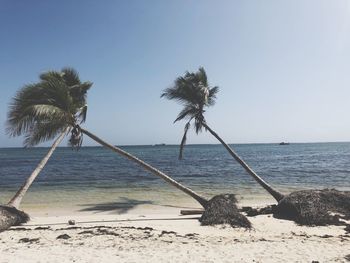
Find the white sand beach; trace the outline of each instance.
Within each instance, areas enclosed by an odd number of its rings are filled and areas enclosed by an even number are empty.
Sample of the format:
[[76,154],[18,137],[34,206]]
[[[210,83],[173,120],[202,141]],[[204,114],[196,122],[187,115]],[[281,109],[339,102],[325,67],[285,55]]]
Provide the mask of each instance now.
[[[229,226],[219,226],[215,227],[201,226],[198,220],[198,216],[179,216],[180,208],[167,208],[140,206],[123,214],[94,213],[88,212],[71,213],[64,215],[61,210],[55,217],[55,210],[48,215],[35,214],[27,224],[19,227],[13,227],[8,231],[0,233],[0,262],[150,262],[348,262],[350,251],[350,234],[345,232],[344,226],[335,226],[313,227],[298,226],[294,222],[276,219],[269,215],[262,215],[255,217],[249,217],[253,225],[253,230],[234,229]],[[68,225],[68,220],[75,220],[76,225]]]

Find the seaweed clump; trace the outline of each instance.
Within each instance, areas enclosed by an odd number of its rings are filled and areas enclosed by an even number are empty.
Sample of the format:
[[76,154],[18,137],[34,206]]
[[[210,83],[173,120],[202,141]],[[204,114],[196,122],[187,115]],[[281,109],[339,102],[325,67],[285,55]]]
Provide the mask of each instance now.
[[292,220],[301,225],[308,225],[310,226],[315,225],[319,226],[324,225],[337,225],[344,224],[339,219],[341,218],[346,219],[350,219],[350,191],[339,191],[335,189],[325,189],[321,190],[306,190],[296,191],[284,197],[273,210],[274,217]]
[[251,228],[251,224],[249,220],[243,215],[239,211],[237,204],[237,200],[234,194],[222,194],[213,197],[208,203],[200,219],[201,225],[209,225],[228,224],[235,228],[239,227],[246,228]]
[[29,221],[29,215],[22,211],[15,208],[15,207],[3,205],[0,205],[0,232],[6,230],[12,226],[17,226],[21,224],[25,223]]

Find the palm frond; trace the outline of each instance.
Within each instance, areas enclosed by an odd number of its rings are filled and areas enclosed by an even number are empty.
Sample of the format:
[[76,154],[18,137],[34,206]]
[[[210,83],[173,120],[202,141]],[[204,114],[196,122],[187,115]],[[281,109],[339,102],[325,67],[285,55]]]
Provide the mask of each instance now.
[[203,127],[203,124],[205,121],[203,116],[199,116],[201,117],[196,117],[195,120],[194,127],[195,125],[195,130],[197,134],[202,131]]
[[83,140],[83,134],[79,125],[75,125],[71,130],[70,132],[71,134],[68,144],[74,151],[74,149],[78,151],[80,148],[82,144]]
[[208,81],[206,73],[204,68],[202,67],[201,66],[196,74],[195,72],[196,77],[197,77],[199,82],[200,82],[205,86],[209,86],[208,83]]
[[94,84],[91,82],[83,82],[85,83],[74,85],[69,87],[70,96],[72,97],[75,104],[79,107],[83,107],[86,103],[87,92],[91,87]]
[[46,81],[54,79],[60,79],[62,77],[62,73],[60,72],[50,70],[40,74],[39,78],[41,79],[39,80]]
[[35,123],[35,124],[30,131],[25,134],[24,145],[26,147],[34,146],[42,142],[53,139],[64,130],[69,125],[65,122],[58,121],[56,120],[48,120],[44,121],[42,120],[40,121]]
[[209,89],[209,94],[207,102],[208,106],[213,106],[215,104],[216,96],[216,95],[219,91],[219,87],[217,86],[214,87]]
[[84,123],[86,121],[87,111],[88,108],[87,105],[84,105],[80,110],[78,113],[78,119],[80,119],[80,123]]
[[184,107],[180,112],[174,122],[174,123],[185,118],[186,118],[186,117],[191,119],[196,114],[198,109],[192,106],[192,105],[188,105]]
[[92,87],[93,83],[88,81],[87,82],[83,82],[80,86],[81,90],[84,94]]
[[47,119],[51,118],[61,120],[72,121],[72,117],[63,109],[59,106],[60,105],[56,106],[53,100],[46,97],[47,94],[43,91],[42,86],[30,86],[27,88],[27,92],[25,92],[26,89],[19,91],[10,105],[8,115],[6,126],[7,126],[6,131],[10,136],[18,136],[29,131],[37,120],[43,119]]
[[73,112],[75,111],[75,107],[74,102],[72,98],[69,93],[69,89],[68,89],[66,84],[65,83],[62,79],[50,79],[39,84],[43,87],[44,93],[41,97],[46,99],[46,103],[52,105],[56,106],[68,112]]
[[79,76],[79,75],[75,69],[68,67],[66,67],[61,70],[62,79],[63,78],[67,86],[69,86],[80,85],[81,83]]
[[198,92],[195,88],[191,87],[194,86],[187,80],[182,77],[179,77],[175,82],[174,86],[169,88],[165,89],[161,96],[166,98],[170,100],[175,100],[182,104],[198,104],[200,99]]
[[183,150],[186,143],[187,137],[187,133],[190,127],[190,122],[191,120],[187,122],[184,129],[184,133],[183,137],[181,141],[179,155],[179,160],[182,160],[183,156]]

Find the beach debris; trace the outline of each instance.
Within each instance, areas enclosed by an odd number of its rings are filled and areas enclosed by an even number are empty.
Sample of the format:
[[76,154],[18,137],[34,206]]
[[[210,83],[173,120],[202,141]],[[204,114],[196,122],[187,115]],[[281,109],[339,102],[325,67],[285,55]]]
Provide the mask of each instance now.
[[177,233],[173,231],[167,231],[163,230],[161,233],[160,235],[159,233],[159,237],[162,237],[164,235],[177,235]]
[[110,235],[115,236],[119,236],[121,235],[113,231],[106,229],[99,228],[95,231],[97,231],[97,234],[102,235]]
[[93,234],[95,233],[91,230],[87,230],[83,231],[78,233],[79,234]]
[[68,224],[71,225],[75,225],[76,223],[76,221],[74,220],[68,220]]
[[49,226],[45,227],[37,227],[33,229],[35,230],[51,230],[51,227]]
[[19,243],[35,243],[39,242],[39,239],[41,238],[21,238],[19,241]]
[[344,230],[347,231],[345,232],[350,234],[350,224],[346,224],[346,226]]
[[0,205],[0,232],[6,230],[12,226],[17,226],[23,223],[25,223],[29,221],[29,215],[22,211],[15,208],[15,207],[4,205]]
[[66,240],[71,238],[72,237],[67,234],[63,234],[58,236],[57,235],[56,239],[62,239]]
[[14,227],[6,230],[7,231],[30,231],[33,229],[21,227]]
[[334,236],[332,235],[325,234],[321,236],[318,237],[323,238],[330,238]]
[[213,197],[208,203],[205,211],[200,219],[201,225],[209,225],[228,224],[232,226],[232,227],[236,227],[251,228],[251,224],[249,220],[245,216],[239,212],[237,205],[237,200],[234,194],[222,194]]
[[241,212],[245,212],[247,216],[253,217],[254,216],[266,214],[273,214],[273,212],[276,207],[276,205],[268,205],[268,206],[260,208],[255,208],[247,206],[241,208],[240,210]]
[[[54,231],[66,230],[69,230],[82,229],[82,227],[72,226],[74,227],[69,227],[59,228]],[[93,227],[91,228],[95,228],[97,227]]]
[[203,214],[204,210],[205,209],[195,209],[191,210],[180,210],[180,214],[183,215],[192,215]]
[[276,218],[292,220],[301,225],[307,225],[311,226],[316,225],[340,225],[344,223],[339,220],[340,218],[345,219],[350,219],[350,191],[339,191],[335,189],[324,189],[322,190],[305,190],[297,191],[285,196],[278,204],[277,206],[273,208],[273,213]]
[[143,230],[147,230],[151,231],[155,229],[151,227],[140,227],[128,226],[119,227],[122,229],[132,229]]
[[191,238],[195,238],[193,237],[200,235],[196,233],[189,233],[184,236],[186,237]]

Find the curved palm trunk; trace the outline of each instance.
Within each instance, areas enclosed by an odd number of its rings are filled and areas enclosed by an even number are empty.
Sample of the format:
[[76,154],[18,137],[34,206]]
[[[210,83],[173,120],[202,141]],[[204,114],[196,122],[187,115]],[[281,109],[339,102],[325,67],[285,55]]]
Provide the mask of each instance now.
[[81,128],[81,132],[85,134],[103,146],[110,149],[115,152],[120,154],[130,160],[138,164],[148,171],[152,173],[157,176],[161,177],[164,180],[187,194],[193,198],[198,202],[205,208],[206,208],[208,202],[206,199],[195,192],[179,183],[159,170],[153,167],[145,162],[130,154],[119,148],[108,143],[86,130]]
[[62,132],[60,136],[56,139],[50,149],[46,155],[40,162],[36,168],[17,192],[12,198],[9,202],[8,205],[14,207],[18,209],[23,198],[29,188],[33,182],[42,170],[57,147],[63,139],[65,135],[69,128],[68,128],[63,132]]
[[219,136],[206,124],[204,122],[203,126],[217,139],[218,139],[236,161],[254,178],[264,189],[268,192],[279,202],[284,196],[283,194],[279,192],[274,189],[259,176],[236,154]]

